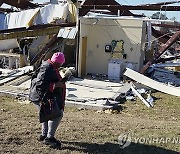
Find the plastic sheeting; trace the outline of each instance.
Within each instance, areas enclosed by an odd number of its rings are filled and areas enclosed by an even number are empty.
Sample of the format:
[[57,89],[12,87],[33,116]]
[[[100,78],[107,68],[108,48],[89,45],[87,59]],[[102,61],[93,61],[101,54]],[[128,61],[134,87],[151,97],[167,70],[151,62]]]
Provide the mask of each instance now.
[[7,26],[7,29],[10,29],[22,27],[26,27],[29,22],[34,15],[37,11],[37,9],[32,9],[23,11],[20,12],[16,12],[10,13],[6,15],[5,22]]
[[60,3],[62,4],[50,4],[42,8],[31,9],[19,12],[15,12],[4,15],[5,14],[0,15],[0,28],[1,30],[8,29],[19,28],[24,27],[28,27],[33,25],[46,24],[54,22],[55,19],[62,19],[63,22],[66,21],[68,14],[69,10],[68,9],[68,4]]
[[49,5],[48,5],[40,9],[40,13],[35,17],[34,21],[34,25],[43,24],[47,24],[52,22],[56,19],[62,19],[64,21],[66,20],[68,13],[68,5],[66,4],[62,5],[64,4],[51,4]]

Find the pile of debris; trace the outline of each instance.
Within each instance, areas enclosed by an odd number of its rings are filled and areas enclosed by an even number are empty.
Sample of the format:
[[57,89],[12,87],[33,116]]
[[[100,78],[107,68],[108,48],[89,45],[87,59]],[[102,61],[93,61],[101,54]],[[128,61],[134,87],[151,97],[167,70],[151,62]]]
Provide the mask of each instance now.
[[[66,69],[62,69],[60,73],[68,73],[72,76],[67,83],[67,94],[66,101],[68,105],[84,108],[101,109],[112,109],[128,100],[135,100],[137,95],[147,107],[154,107],[154,101],[151,95],[151,90],[154,89],[171,95],[180,96],[180,39],[179,22],[155,19],[150,19],[141,15],[134,14],[127,9],[139,10],[143,9],[148,10],[153,10],[180,11],[180,6],[166,6],[170,4],[179,3],[179,1],[166,2],[154,4],[147,4],[135,6],[126,5],[122,5],[114,0],[90,0],[80,1],[68,0],[60,1],[56,0],[41,4],[35,4],[27,0],[15,1],[3,0],[0,4],[5,3],[12,6],[11,9],[0,9],[0,43],[0,93],[7,94],[26,99],[28,99],[29,90],[32,73],[38,68],[42,61],[50,58],[54,52],[59,51],[64,52],[66,59],[65,65]],[[132,82],[126,82],[127,77]],[[143,84],[140,87],[137,83]]]

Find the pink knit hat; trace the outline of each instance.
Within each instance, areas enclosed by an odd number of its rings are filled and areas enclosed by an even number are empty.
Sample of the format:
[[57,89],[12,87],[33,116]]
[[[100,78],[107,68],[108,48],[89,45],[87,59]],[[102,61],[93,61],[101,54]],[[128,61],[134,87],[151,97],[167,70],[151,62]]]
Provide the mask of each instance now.
[[56,54],[55,52],[51,58],[52,63],[53,62],[56,62],[62,64],[65,62],[65,58],[63,53],[61,52],[57,52]]

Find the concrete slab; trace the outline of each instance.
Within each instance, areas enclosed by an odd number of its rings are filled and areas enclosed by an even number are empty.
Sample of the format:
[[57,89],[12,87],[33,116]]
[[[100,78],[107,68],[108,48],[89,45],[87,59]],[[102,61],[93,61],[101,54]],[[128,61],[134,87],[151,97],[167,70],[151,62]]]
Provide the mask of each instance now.
[[[71,106],[83,108],[98,110],[102,110],[114,108],[112,107],[118,103],[119,102],[115,102],[107,104],[107,100],[112,98],[118,91],[121,86],[122,88],[122,83],[117,83],[111,82],[92,80],[88,79],[72,78],[72,80],[67,82],[66,87],[67,87],[66,96],[66,105]],[[8,95],[12,95],[16,97],[23,97],[28,99],[30,84],[31,84],[31,80],[30,79],[26,81],[17,86],[9,85],[1,86],[0,93],[3,93]],[[16,80],[13,81],[12,84],[16,82]]]
[[89,109],[96,110],[103,110],[112,109],[113,107],[114,106],[102,105],[94,104],[86,103],[74,102],[70,101],[66,101],[66,106],[74,107],[79,108]]

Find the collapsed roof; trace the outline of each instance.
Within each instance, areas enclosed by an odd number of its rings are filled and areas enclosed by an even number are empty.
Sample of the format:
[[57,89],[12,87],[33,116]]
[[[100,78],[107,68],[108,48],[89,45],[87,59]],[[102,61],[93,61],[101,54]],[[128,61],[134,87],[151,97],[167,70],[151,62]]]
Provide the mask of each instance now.
[[22,9],[30,9],[38,7],[40,5],[32,3],[28,0],[1,0],[0,2],[0,6],[1,5],[4,3],[9,5],[12,6]]
[[178,3],[180,2],[179,0],[168,2],[164,2],[152,4],[146,4],[133,6],[131,5],[122,5],[118,3],[114,0],[105,0],[107,1],[101,0],[87,0],[81,5],[80,14],[79,12],[80,16],[86,15],[85,14],[91,9],[106,9],[110,11],[111,11],[112,14],[116,14],[117,15],[119,9],[120,11],[120,15],[127,16],[143,16],[141,15],[133,14],[133,13],[128,10],[147,10],[160,11],[158,10],[165,11],[180,11],[180,6],[167,6],[170,4]]
[[[8,0],[1,0],[0,2],[1,6],[4,3],[21,9],[21,11],[19,12],[8,13],[4,14],[0,14],[0,39],[8,39],[7,35],[14,32],[40,29],[57,26],[62,27],[75,26],[75,22],[73,23],[70,21],[67,22],[68,14],[68,9],[66,3],[55,5],[46,5],[41,8],[39,4],[35,4],[27,0],[16,0],[12,1]],[[79,15],[82,16],[86,15],[89,11],[93,11],[97,9],[104,9],[108,10],[111,14],[123,16],[127,16],[142,17],[141,15],[134,14],[128,10],[161,10],[165,9],[167,11],[171,10],[176,11],[180,11],[180,6],[167,6],[170,4],[179,3],[180,0],[150,4],[146,4],[133,6],[127,5],[122,5],[118,3],[114,0],[86,0],[81,3],[79,10]],[[153,26],[170,27],[170,25],[172,29],[172,25],[162,24],[152,24],[152,32],[154,37],[160,37],[159,40],[163,43],[167,42],[167,40],[173,35],[165,35],[164,32],[158,30],[153,28]],[[179,30],[179,25],[174,25],[174,31]],[[54,19],[61,19],[60,23],[54,22]],[[6,9],[0,8],[4,11],[11,11]]]

